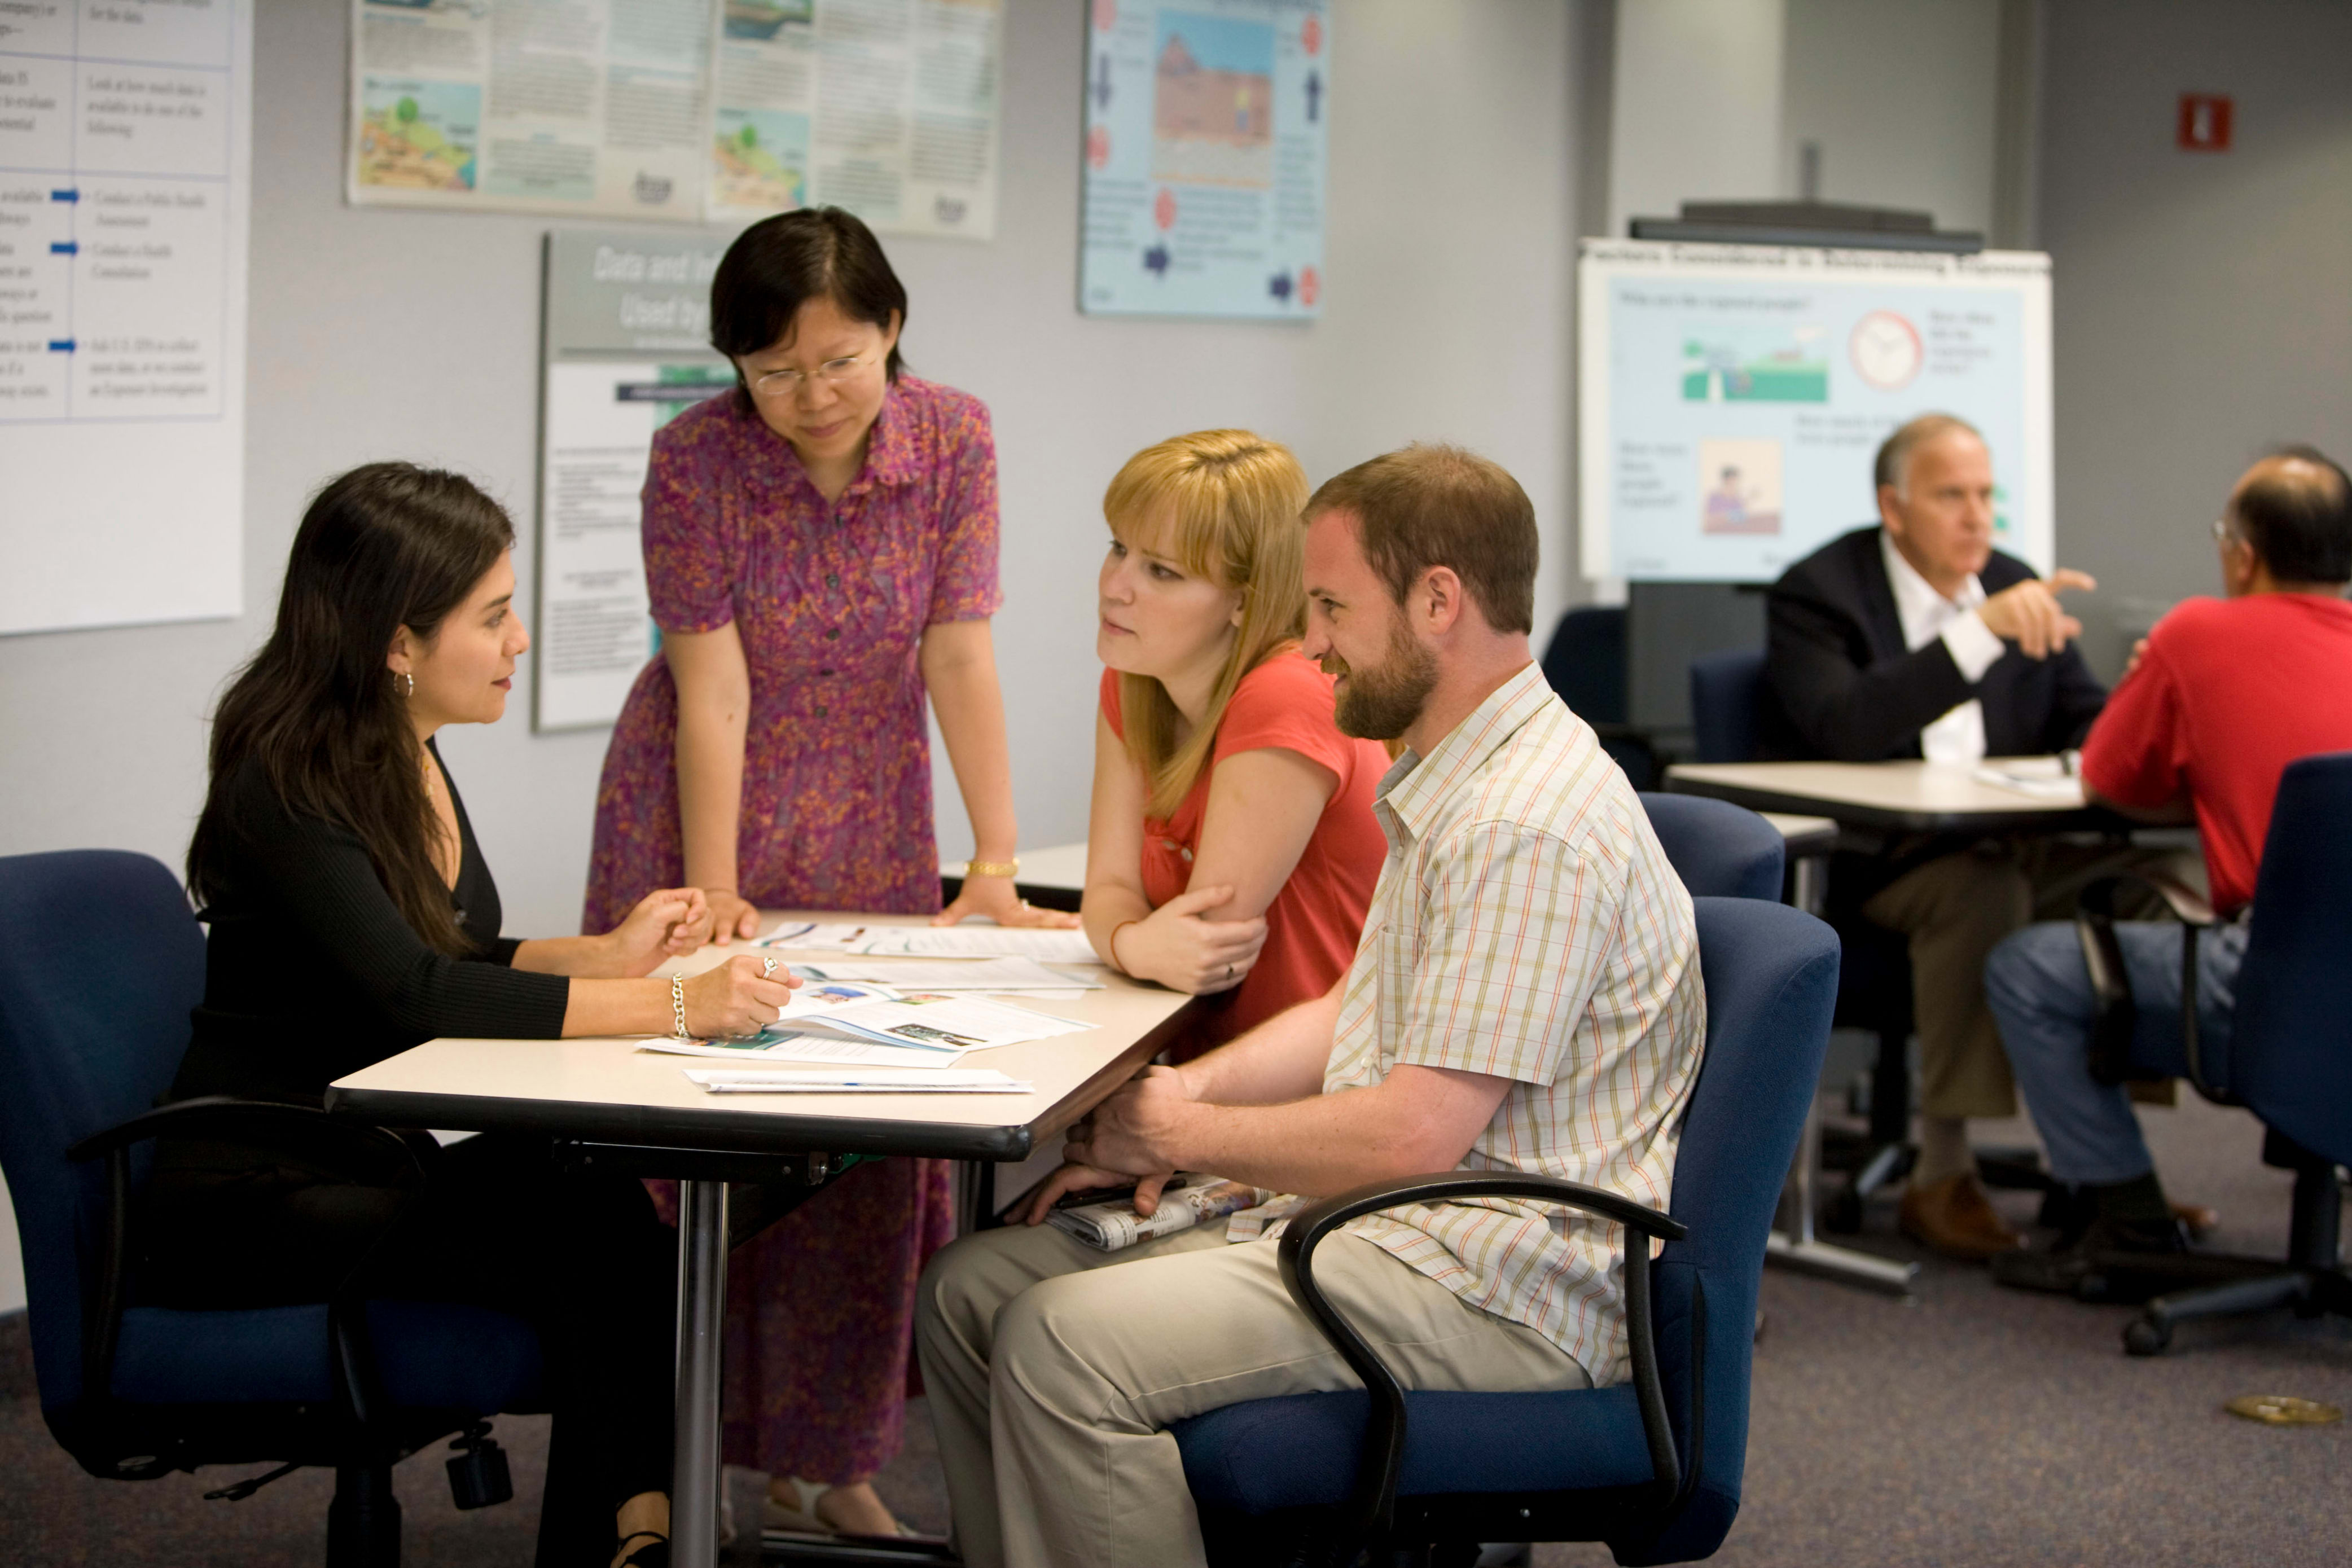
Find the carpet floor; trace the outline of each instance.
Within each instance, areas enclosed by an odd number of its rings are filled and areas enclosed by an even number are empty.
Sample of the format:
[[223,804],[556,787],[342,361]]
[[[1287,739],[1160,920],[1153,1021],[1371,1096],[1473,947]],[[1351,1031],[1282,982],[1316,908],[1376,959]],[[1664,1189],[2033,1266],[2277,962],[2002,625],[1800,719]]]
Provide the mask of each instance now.
[[[2285,1314],[2183,1328],[2168,1356],[2144,1361],[2123,1355],[2118,1339],[2129,1312],[1999,1290],[1982,1270],[1931,1258],[1894,1236],[1889,1205],[1874,1210],[1860,1247],[1923,1262],[1918,1291],[1908,1303],[1778,1270],[1766,1271],[1743,1511],[1717,1561],[1734,1568],[1806,1564],[2066,1568],[2073,1564],[2275,1568],[2345,1562],[2352,1501],[2352,1425],[2279,1428],[2239,1421],[2221,1407],[2238,1394],[2287,1393],[2352,1408],[2352,1325]],[[88,1478],[50,1441],[26,1379],[10,1384],[25,1396],[0,1402],[0,1563],[117,1568],[307,1568],[322,1561],[330,1475],[301,1471],[236,1505],[201,1500],[234,1471],[123,1484]],[[2275,1256],[2284,1247],[2289,1177],[2259,1164],[2260,1131],[2245,1114],[2194,1103],[2142,1115],[2174,1195],[2217,1206],[2224,1221],[2210,1248]],[[498,1422],[515,1474],[516,1501],[468,1514],[452,1509],[437,1451],[415,1455],[397,1473],[413,1568],[529,1564],[547,1438],[543,1417]],[[909,1443],[877,1485],[909,1525],[943,1531],[946,1507],[928,1422],[919,1408],[908,1423]],[[1585,1568],[1611,1561],[1598,1545],[1547,1545],[1537,1549],[1538,1568]],[[758,1478],[730,1474],[739,1517],[757,1507]],[[2031,1142],[2021,1123],[1979,1127],[1985,1142]],[[2026,1195],[1995,1195],[2021,1225],[2032,1212]]]

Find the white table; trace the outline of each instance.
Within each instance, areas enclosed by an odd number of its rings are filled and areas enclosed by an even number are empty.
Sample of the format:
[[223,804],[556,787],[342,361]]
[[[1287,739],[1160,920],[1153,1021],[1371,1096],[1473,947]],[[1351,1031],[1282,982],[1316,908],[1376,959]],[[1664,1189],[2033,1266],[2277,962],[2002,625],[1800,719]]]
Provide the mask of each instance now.
[[[2066,799],[2051,800],[1978,780],[1970,765],[1899,760],[1872,763],[1769,762],[1674,765],[1666,772],[1667,790],[1720,798],[1761,812],[1801,813],[1831,818],[1843,827],[1913,832],[1969,831],[1990,835],[2017,831],[2045,832],[2105,829],[2121,825],[2121,819],[2085,804],[2078,782]],[[2030,760],[1990,758],[1991,765]]]
[[[1009,998],[1099,1027],[1087,1031],[987,1051],[978,1062],[1034,1084],[1023,1095],[709,1095],[684,1077],[684,1068],[742,1064],[639,1051],[639,1037],[540,1041],[436,1039],[331,1085],[328,1108],[382,1124],[539,1132],[562,1142],[575,1158],[678,1179],[680,1249],[672,1561],[679,1568],[715,1568],[718,1538],[719,1365],[728,1237],[728,1181],[774,1176],[788,1161],[803,1161],[810,1190],[827,1180],[829,1158],[842,1154],[917,1155],[992,1161],[1021,1158],[1085,1113],[1173,1039],[1191,998],[1098,968],[1107,987],[1067,1000]],[[674,966],[675,972],[699,973],[746,949],[709,946]],[[921,917],[819,915],[872,924],[923,924]],[[764,915],[763,932],[785,918],[812,918],[807,911]]]

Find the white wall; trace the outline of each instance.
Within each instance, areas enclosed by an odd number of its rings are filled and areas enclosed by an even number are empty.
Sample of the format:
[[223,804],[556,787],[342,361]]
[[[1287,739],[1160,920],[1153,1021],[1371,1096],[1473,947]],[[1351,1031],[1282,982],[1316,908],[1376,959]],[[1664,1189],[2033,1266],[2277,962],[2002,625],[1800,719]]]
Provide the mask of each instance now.
[[1626,0],[1616,7],[1616,65],[1612,91],[1608,234],[1622,237],[1630,217],[1676,215],[1684,200],[1756,200],[1780,194],[1780,133],[1783,116],[1784,50],[1789,26],[1788,0]]
[[[994,413],[1003,487],[1005,612],[996,621],[1024,841],[1038,845],[1083,836],[1095,675],[1091,611],[1102,486],[1129,451],[1168,434],[1213,424],[1246,424],[1294,444],[1313,480],[1414,437],[1464,440],[1510,467],[1536,502],[1548,564],[1538,624],[1565,604],[1570,564],[1567,284],[1571,225],[1570,8],[1552,0],[1349,0],[1334,19],[1328,296],[1324,319],[1311,328],[1091,319],[1075,312],[1083,6],[1075,0],[1009,0],[1003,193],[995,242],[886,240],[912,296],[906,350],[918,371],[980,393]],[[257,30],[245,614],[237,622],[0,639],[0,854],[88,845],[140,849],[177,865],[204,788],[205,712],[223,680],[265,633],[290,535],[309,490],[354,463],[394,455],[460,467],[490,486],[527,528],[533,504],[540,219],[347,208],[340,198],[348,6],[332,0],[260,0]],[[501,885],[510,932],[560,933],[577,925],[603,733],[533,737],[520,689],[504,724],[449,737],[446,749]],[[941,847],[961,855],[970,845],[950,779],[941,775]]]
[[[2049,8],[2041,223],[2053,257],[2057,510],[2063,557],[2101,580],[2085,618],[2095,663],[2116,668],[2126,632],[2179,597],[2218,591],[2210,527],[2236,476],[2267,444],[2300,439],[2352,460],[2352,9],[2327,0],[2071,0]],[[2235,147],[2225,154],[2183,152],[2174,146],[2178,95],[2186,91],[2229,93],[2235,98]]]
[[1995,0],[1788,0],[1780,173],[1782,191],[1798,192],[1800,149],[1808,141],[1821,148],[1821,197],[1825,200],[1931,211],[1939,227],[1988,232],[1992,225],[2000,7]]

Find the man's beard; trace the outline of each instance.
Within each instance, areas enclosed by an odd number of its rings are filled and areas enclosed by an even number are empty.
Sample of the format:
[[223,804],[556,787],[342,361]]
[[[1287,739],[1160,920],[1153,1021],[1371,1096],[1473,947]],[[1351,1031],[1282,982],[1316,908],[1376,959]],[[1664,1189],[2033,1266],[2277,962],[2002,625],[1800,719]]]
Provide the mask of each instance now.
[[1342,665],[1347,678],[1336,695],[1335,717],[1338,727],[1350,737],[1383,741],[1400,737],[1418,718],[1439,677],[1439,664],[1433,654],[1411,637],[1401,622],[1391,622],[1387,657],[1379,668]]

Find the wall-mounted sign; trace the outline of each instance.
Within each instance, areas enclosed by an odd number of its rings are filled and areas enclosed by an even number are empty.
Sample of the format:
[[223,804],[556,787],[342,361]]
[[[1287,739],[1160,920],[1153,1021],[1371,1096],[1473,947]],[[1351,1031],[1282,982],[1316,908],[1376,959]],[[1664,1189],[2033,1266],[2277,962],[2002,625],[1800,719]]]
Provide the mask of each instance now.
[[1085,313],[1304,319],[1318,315],[1325,283],[1323,245],[1331,42],[1328,0],[1092,0],[1088,22],[1080,304]]
[[546,241],[537,568],[538,582],[533,713],[535,729],[544,731],[608,725],[616,718],[630,685],[657,644],[643,569],[640,499],[655,432],[693,403],[733,387],[732,368],[707,342],[709,286],[726,242],[701,235],[666,236],[642,231],[551,233]]

